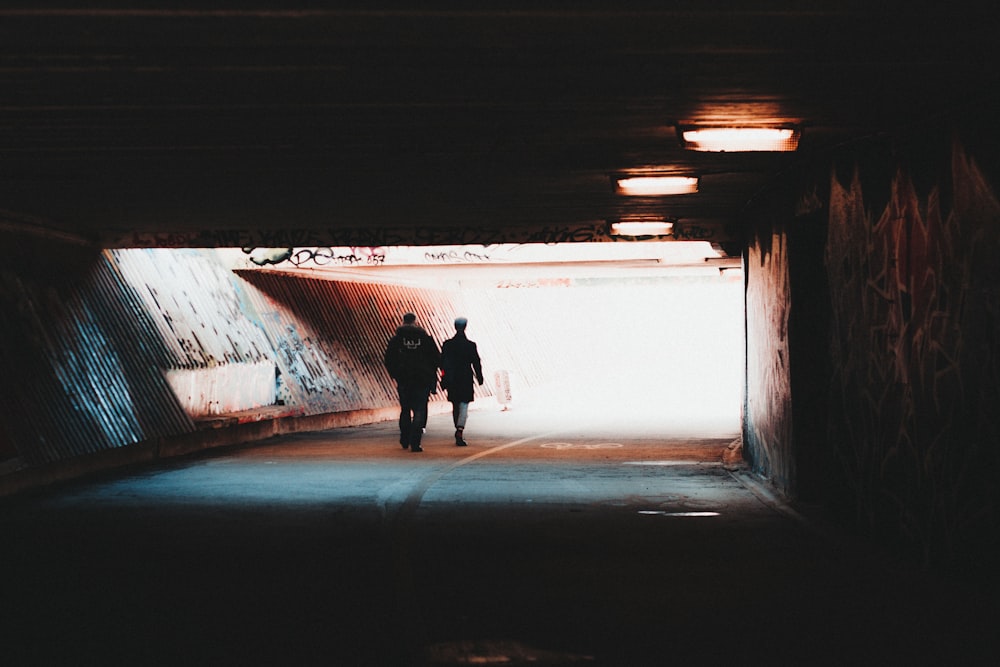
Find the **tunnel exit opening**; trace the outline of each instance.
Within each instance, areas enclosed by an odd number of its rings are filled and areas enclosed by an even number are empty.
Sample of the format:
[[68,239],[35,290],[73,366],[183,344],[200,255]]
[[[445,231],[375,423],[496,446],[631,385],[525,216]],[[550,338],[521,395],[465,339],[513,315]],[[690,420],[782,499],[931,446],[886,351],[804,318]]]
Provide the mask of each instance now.
[[[472,277],[460,281],[470,315],[469,335],[489,333],[472,327],[476,320],[488,322],[500,315],[526,356],[542,366],[537,387],[513,378],[512,400],[543,402],[555,422],[636,435],[660,433],[739,432],[743,374],[743,289],[739,276],[724,277],[717,272],[627,272],[616,275],[578,274],[564,266],[565,277],[534,282],[524,279],[513,284],[486,284]],[[483,355],[492,353],[488,344]]]
[[[469,318],[468,335],[479,343],[487,384],[474,409],[520,409],[530,404],[544,406],[554,425],[565,423],[630,433],[739,433],[740,427],[744,365],[744,293],[741,261],[723,256],[706,242],[521,244],[516,245],[265,249],[224,251],[227,261],[241,271],[276,272],[298,277],[336,281],[366,281],[389,290],[402,286],[448,292],[453,298],[429,303],[420,317],[439,341],[452,334],[451,322],[457,315]],[[498,383],[509,382],[509,399],[498,402],[505,390]]]

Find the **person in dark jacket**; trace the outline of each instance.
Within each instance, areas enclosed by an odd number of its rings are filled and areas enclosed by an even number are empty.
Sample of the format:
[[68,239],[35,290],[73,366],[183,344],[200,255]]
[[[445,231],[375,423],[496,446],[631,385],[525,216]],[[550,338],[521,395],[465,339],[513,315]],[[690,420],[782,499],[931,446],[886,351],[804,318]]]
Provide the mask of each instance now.
[[436,393],[440,355],[436,342],[424,329],[416,324],[416,314],[406,313],[403,317],[403,324],[397,328],[387,344],[384,356],[384,364],[390,376],[396,381],[400,408],[399,422],[400,442],[403,448],[415,452],[423,451],[421,444],[422,434],[427,422],[429,394]]
[[468,414],[469,403],[474,400],[473,377],[481,387],[483,380],[481,362],[476,343],[466,337],[467,318],[459,317],[454,322],[456,332],[454,336],[443,343],[441,352],[442,386],[446,390],[448,399],[452,404],[452,415],[455,428],[455,441],[457,446],[467,446],[463,436]]

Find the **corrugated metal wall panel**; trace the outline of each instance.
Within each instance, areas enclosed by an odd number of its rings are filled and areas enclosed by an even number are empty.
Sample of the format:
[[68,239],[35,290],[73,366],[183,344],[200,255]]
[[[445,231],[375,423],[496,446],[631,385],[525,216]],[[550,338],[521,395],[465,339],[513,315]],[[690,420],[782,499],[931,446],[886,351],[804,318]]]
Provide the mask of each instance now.
[[352,376],[344,370],[342,360],[348,356],[334,345],[326,344],[322,332],[315,329],[297,313],[286,308],[283,303],[297,300],[306,301],[316,299],[314,295],[296,288],[294,282],[280,281],[267,286],[271,292],[265,293],[256,285],[246,282],[241,289],[246,309],[262,329],[273,351],[287,403],[302,408],[307,415],[342,410],[355,409],[363,404]]
[[558,348],[559,341],[546,340],[546,329],[537,324],[551,320],[553,312],[546,303],[523,298],[528,290],[503,289],[493,286],[487,287],[463,288],[464,306],[462,314],[469,319],[468,337],[477,342],[483,362],[485,379],[491,395],[496,395],[496,388],[492,387],[495,371],[508,371],[515,388],[535,386],[560,375],[564,369],[558,363],[559,356],[551,353]]
[[[273,404],[276,396],[275,354],[263,330],[247,313],[241,282],[221,264],[213,250],[130,249],[114,251],[114,256],[123,273],[140,296],[155,330],[170,353],[164,370],[180,401],[191,416],[198,417],[236,412]],[[253,383],[252,387],[240,386],[240,378]]]
[[193,418],[227,414],[258,407],[274,405],[276,401],[276,364],[271,360],[249,363],[227,363],[204,368],[168,369],[164,375],[184,408]]
[[[476,389],[477,398],[495,395],[494,371],[505,370],[513,377],[517,387],[532,387],[567,373],[564,355],[551,353],[566,347],[565,336],[570,335],[570,321],[580,309],[568,303],[569,282],[537,289],[503,289],[497,286],[460,286],[452,291],[391,284],[320,279],[270,271],[240,270],[236,273],[261,292],[259,309],[273,313],[261,320],[280,317],[286,330],[296,332],[297,354],[308,353],[337,360],[332,372],[357,389],[356,399],[371,406],[392,405],[396,400],[394,386],[382,367],[382,355],[385,345],[406,312],[412,311],[439,344],[454,334],[453,319],[460,315],[470,318],[469,336],[479,344],[486,383]],[[273,344],[285,349],[292,346],[281,339],[283,333],[273,326],[267,329]],[[556,327],[538,325],[551,320],[554,312],[564,313]],[[445,400],[442,392],[433,400]],[[315,384],[315,378],[301,377]]]
[[171,392],[162,372],[168,358],[163,339],[157,336],[137,290],[124,279],[112,254],[106,253],[105,271],[97,273],[105,287],[94,296],[108,301],[107,312],[110,318],[109,329],[115,332],[115,342],[128,352],[123,357],[126,361],[126,380],[136,388],[131,395],[138,421],[150,437],[162,437],[191,431],[195,425]]
[[[432,312],[453,313],[455,294],[434,290],[386,285],[299,278],[271,272],[239,271],[239,275],[248,283],[246,292],[277,355],[279,368],[293,404],[303,408],[306,414],[392,406],[396,404],[396,391],[382,364],[382,355],[386,343],[407,310],[416,310],[423,324],[441,344],[442,336],[441,316],[433,317]],[[433,400],[443,400],[442,394]]]
[[53,274],[30,280],[4,272],[0,296],[5,310],[18,316],[5,318],[0,333],[3,369],[8,380],[3,392],[6,428],[21,458],[28,464],[39,464],[132,444],[152,438],[193,430],[193,423],[178,406],[156,363],[157,342],[145,320],[135,310],[134,294],[112,266],[111,259],[106,253],[83,275]]
[[169,368],[203,368],[225,363],[254,362],[273,358],[273,353],[263,332],[243,311],[240,296],[232,273],[222,266],[211,250],[132,249],[113,251],[123,274],[143,299],[152,321],[173,357]]
[[[545,375],[546,365],[531,344],[530,313],[520,315],[526,325],[512,326],[511,305],[498,290],[468,293],[411,286],[311,279],[264,271],[229,271],[212,250],[135,249],[105,252],[85,276],[62,278],[56,273],[28,278],[8,270],[0,272],[0,307],[17,316],[0,319],[0,362],[8,380],[1,391],[8,458],[15,456],[30,466],[195,430],[192,416],[245,407],[241,403],[271,401],[281,386],[283,399],[306,415],[396,406],[396,389],[381,364],[385,345],[406,311],[413,311],[439,344],[454,333],[453,318],[465,314],[483,355],[487,385],[476,392],[481,397],[491,394],[492,369],[508,369],[530,384]],[[189,374],[180,384],[193,383],[188,394],[209,397],[199,406],[171,389],[168,373]],[[228,392],[235,378],[246,377],[261,385]],[[281,373],[276,380],[260,370],[270,363]],[[442,391],[433,400],[446,400]]]

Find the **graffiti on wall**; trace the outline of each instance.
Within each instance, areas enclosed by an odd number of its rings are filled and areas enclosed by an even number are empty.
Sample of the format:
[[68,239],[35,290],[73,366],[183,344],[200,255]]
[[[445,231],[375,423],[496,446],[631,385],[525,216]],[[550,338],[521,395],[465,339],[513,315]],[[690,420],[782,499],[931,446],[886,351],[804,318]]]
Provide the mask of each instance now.
[[718,226],[699,223],[691,223],[675,222],[673,228],[672,233],[676,240],[683,241],[702,241],[717,240],[721,235],[721,230]]
[[444,264],[455,263],[484,263],[493,261],[493,256],[489,253],[488,249],[478,252],[466,249],[459,250],[454,249],[438,250],[423,253],[424,260],[430,263],[440,263]]
[[489,225],[456,227],[352,227],[317,229],[285,229],[195,230],[184,232],[133,232],[125,236],[107,241],[106,245],[122,248],[189,248],[208,247],[250,248],[343,247],[372,248],[398,246],[425,246],[476,245],[485,247],[502,244],[531,243],[562,243],[605,242],[617,240],[609,236],[604,221],[573,224],[519,227],[515,226],[494,227]]
[[305,248],[289,249],[288,262],[296,267],[307,266],[378,266],[384,264],[387,256],[387,249],[380,247],[376,248],[368,247],[335,248],[329,247],[318,247],[316,248]]
[[[161,232],[132,232],[124,236],[104,240],[105,247],[128,248],[256,248],[281,249],[310,247],[323,248],[372,248],[402,246],[475,246],[486,247],[514,244],[538,244],[632,242],[663,241],[654,237],[623,237],[610,235],[606,221],[586,221],[577,223],[516,226],[469,225],[460,227],[417,226],[413,227],[330,227],[323,229],[238,229]],[[735,240],[724,225],[711,222],[676,221],[673,228],[672,239],[678,241],[706,241],[721,242]]]
[[[830,389],[830,443],[834,443],[850,484],[859,520],[872,531],[893,531],[920,550],[926,562],[947,558],[961,550],[962,542],[997,531],[998,492],[990,476],[977,471],[992,470],[999,461],[1000,421],[993,401],[1000,392],[1000,359],[996,353],[995,328],[1000,319],[1000,285],[990,259],[1000,247],[1000,204],[982,172],[956,146],[952,160],[951,180],[921,195],[902,169],[893,179],[887,203],[882,210],[868,211],[865,197],[885,194],[863,192],[858,172],[846,186],[832,178],[829,226],[825,260],[831,290],[833,373]],[[943,188],[951,189],[951,210],[945,210],[940,193]]]
[[533,280],[503,280],[496,283],[495,287],[499,289],[530,289],[534,288],[569,287],[573,286],[573,280],[569,278],[540,278]]
[[791,380],[790,376],[788,326],[791,303],[787,244],[783,233],[773,233],[770,238],[758,238],[749,247],[748,265],[760,269],[751,271],[745,292],[747,364],[744,444],[751,453],[754,468],[771,479],[775,485],[785,491],[789,490],[794,473],[792,465]]

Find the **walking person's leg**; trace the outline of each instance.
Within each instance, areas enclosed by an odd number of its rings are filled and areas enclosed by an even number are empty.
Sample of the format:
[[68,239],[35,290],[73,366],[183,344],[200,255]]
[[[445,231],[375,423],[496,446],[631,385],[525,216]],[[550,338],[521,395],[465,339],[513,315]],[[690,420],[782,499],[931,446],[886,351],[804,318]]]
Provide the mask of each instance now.
[[467,444],[463,437],[464,429],[467,421],[469,402],[458,402],[453,405],[453,416],[456,429],[455,436],[456,446],[466,446]]
[[410,445],[412,419],[411,414],[412,409],[411,400],[412,391],[402,384],[397,385],[400,408],[400,413],[398,423],[400,434],[400,444],[406,450]]
[[411,451],[416,452],[422,451],[421,444],[422,435],[427,422],[428,414],[429,388],[427,389],[415,389],[412,394],[411,399],[412,417],[409,442]]

